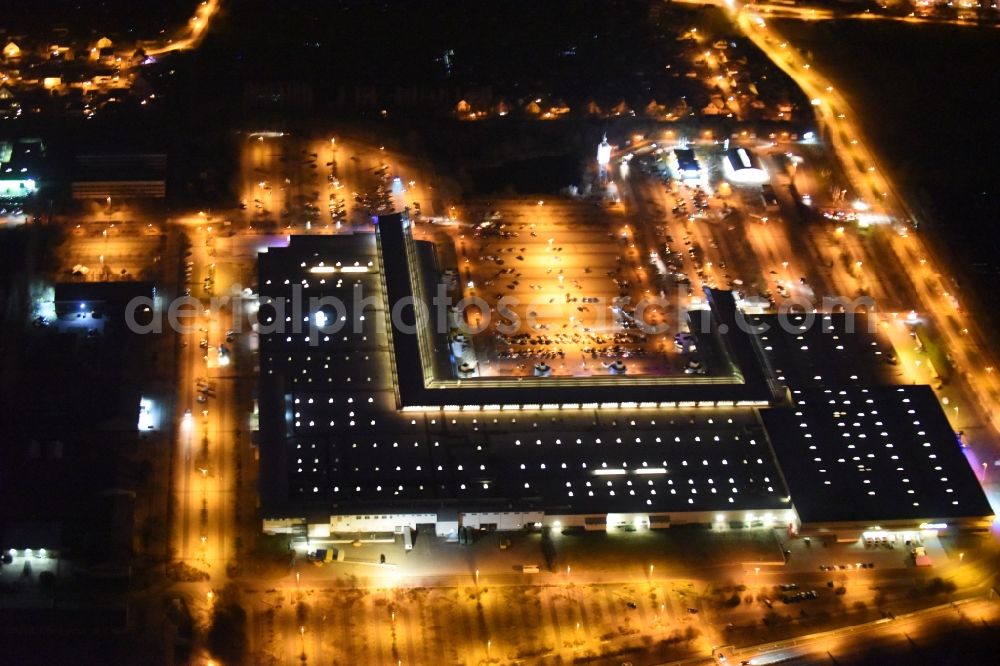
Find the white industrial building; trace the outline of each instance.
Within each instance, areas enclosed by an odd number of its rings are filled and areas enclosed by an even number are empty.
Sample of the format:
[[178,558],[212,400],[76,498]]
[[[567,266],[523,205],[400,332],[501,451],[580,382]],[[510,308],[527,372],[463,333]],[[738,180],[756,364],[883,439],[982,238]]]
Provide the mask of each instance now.
[[769,181],[769,175],[758,157],[748,149],[741,147],[736,147],[726,151],[723,160],[724,173],[727,180],[736,184],[762,184]]

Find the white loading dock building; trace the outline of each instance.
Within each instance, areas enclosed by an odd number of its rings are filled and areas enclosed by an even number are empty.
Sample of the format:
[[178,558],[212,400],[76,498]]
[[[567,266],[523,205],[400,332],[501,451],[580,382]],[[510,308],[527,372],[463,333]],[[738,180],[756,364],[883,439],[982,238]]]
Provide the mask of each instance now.
[[780,511],[710,511],[667,513],[623,513],[557,514],[540,511],[501,511],[421,513],[330,515],[328,521],[310,522],[304,518],[264,519],[263,533],[305,536],[310,540],[318,540],[348,542],[356,539],[378,541],[378,535],[402,533],[404,526],[415,531],[433,526],[434,535],[448,539],[456,539],[459,527],[491,531],[515,531],[546,527],[554,529],[581,528],[586,531],[629,531],[669,528],[673,525],[699,524],[716,530],[783,527],[798,531],[799,522],[794,509]]

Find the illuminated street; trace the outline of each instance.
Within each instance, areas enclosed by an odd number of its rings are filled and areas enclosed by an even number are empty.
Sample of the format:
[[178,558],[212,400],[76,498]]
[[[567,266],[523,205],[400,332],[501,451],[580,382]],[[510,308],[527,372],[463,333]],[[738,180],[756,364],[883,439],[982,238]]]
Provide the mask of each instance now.
[[[876,125],[851,107],[864,101],[835,60],[812,55],[817,42],[851,37],[860,25],[981,37],[999,26],[995,7],[915,1],[867,7],[739,3],[518,2],[482,5],[436,0],[434,6],[193,0],[135,9],[111,0],[84,17],[77,6],[11,11],[0,27],[0,215],[5,233],[0,275],[0,395],[9,406],[0,422],[0,623],[11,663],[220,664],[704,665],[988,662],[999,623],[997,489],[1000,476],[1000,380],[989,318],[977,312],[965,268],[935,244],[929,202],[913,197],[904,168],[890,174]],[[996,265],[977,261],[972,272],[988,285]]]
[[211,23],[219,10],[220,0],[202,0],[197,6],[187,26],[180,30],[176,37],[168,40],[166,44],[150,51],[149,55],[161,55],[176,51],[192,49],[196,48],[207,32]]
[[[994,364],[986,346],[980,342],[983,338],[975,320],[961,311],[959,302],[949,293],[948,280],[917,232],[909,224],[901,223],[894,228],[877,228],[875,241],[890,250],[896,261],[908,269],[896,275],[905,275],[918,300],[913,306],[922,316],[931,320],[956,369],[952,400],[969,405],[977,414],[960,414],[957,407],[952,413],[956,429],[981,421],[990,424],[993,435],[980,441],[984,445],[996,439],[1000,424],[992,407],[1000,397],[1000,385],[993,370]],[[900,220],[909,218],[905,204],[896,194],[892,185],[877,167],[876,159],[865,146],[862,130],[856,123],[846,102],[821,74],[798,57],[791,42],[767,26],[766,22],[751,11],[743,10],[738,15],[739,25],[761,50],[793,77],[814,103],[819,118],[849,180],[873,211]],[[862,263],[861,270],[866,276],[873,268]],[[983,453],[992,456],[999,452],[992,447]]]

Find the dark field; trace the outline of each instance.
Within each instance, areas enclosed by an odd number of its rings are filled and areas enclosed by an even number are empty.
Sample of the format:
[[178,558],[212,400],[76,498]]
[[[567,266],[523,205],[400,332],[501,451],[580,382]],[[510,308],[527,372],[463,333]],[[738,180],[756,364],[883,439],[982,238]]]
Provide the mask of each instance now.
[[67,29],[70,37],[87,37],[93,31],[113,38],[117,36],[127,40],[156,38],[163,29],[169,34],[177,29],[192,16],[200,0],[160,0],[156,2],[137,2],[133,0],[8,0],[3,3],[3,10],[0,16],[0,35],[4,29],[10,38],[29,33],[33,39],[57,29]]

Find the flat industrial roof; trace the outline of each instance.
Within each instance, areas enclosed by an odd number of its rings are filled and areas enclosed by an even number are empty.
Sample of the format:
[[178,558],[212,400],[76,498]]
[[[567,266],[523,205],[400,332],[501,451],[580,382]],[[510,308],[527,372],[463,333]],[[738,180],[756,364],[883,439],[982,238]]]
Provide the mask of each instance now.
[[[259,259],[261,301],[280,296],[335,297],[349,306],[341,313],[322,305],[326,317],[342,316],[343,329],[328,333],[310,332],[311,306],[281,314],[299,330],[260,331],[261,483],[267,511],[364,513],[426,511],[458,507],[464,510],[541,510],[551,513],[647,512],[652,513],[711,511],[739,521],[746,512],[789,509],[788,496],[805,524],[914,519],[938,522],[991,515],[991,510],[932,391],[926,386],[876,386],[895,371],[879,356],[878,339],[865,330],[848,334],[845,316],[823,316],[813,328],[791,316],[789,328],[754,334],[744,333],[730,292],[710,291],[712,329],[746,383],[665,384],[657,377],[573,378],[566,383],[539,380],[440,380],[422,363],[419,334],[389,327],[386,307],[411,294],[416,246],[404,236],[401,217],[380,218],[378,235],[292,237],[287,248],[272,248]],[[794,406],[759,410],[744,408],[736,401],[709,409],[693,409],[700,399],[723,400],[744,391],[755,397],[770,384],[789,386]],[[275,324],[276,311],[261,305],[261,327]],[[676,400],[672,410],[658,409],[664,395]],[[364,298],[365,310],[350,307],[357,297]]]
[[37,178],[44,158],[44,147],[41,139],[26,139],[0,140],[0,179]]
[[[597,408],[548,411],[543,408],[516,410],[406,412],[397,408],[396,381],[410,367],[397,349],[389,347],[383,298],[371,298],[362,319],[349,311],[342,331],[315,340],[308,331],[309,309],[294,313],[303,330],[261,332],[260,404],[262,455],[262,493],[267,510],[323,508],[333,511],[435,510],[439,507],[564,511],[568,513],[604,512],[739,511],[732,519],[742,519],[745,511],[778,511],[789,508],[773,456],[753,413],[746,409],[674,410],[667,412],[638,408],[601,412]],[[365,297],[381,296],[381,282],[390,278],[376,262],[370,271],[349,274],[313,272],[317,266],[374,261],[374,236],[338,237],[292,237],[288,248],[272,248],[259,259],[261,298],[290,295],[294,289],[315,297],[335,296],[350,303],[355,284],[362,285]],[[261,306],[261,326],[274,325],[274,311]],[[516,403],[526,403],[515,384],[508,389]],[[479,390],[454,389],[483,401]],[[606,389],[622,392],[611,382]]]
[[163,153],[126,153],[122,154],[86,154],[76,155],[74,160],[73,177],[74,181],[84,182],[161,180],[165,178],[167,162],[167,155]]
[[[496,423],[464,413],[437,420],[422,415],[406,429],[374,429],[369,423],[385,424],[384,413],[365,412],[351,428],[348,398],[363,406],[366,397],[323,393],[313,409],[302,407],[315,394],[293,394],[294,411],[317,426],[298,429],[288,441],[290,495],[306,501],[320,499],[337,508],[369,503],[381,507],[435,506],[444,503],[501,508],[532,509],[572,513],[630,511],[665,512],[787,509],[786,492],[763,434],[748,432],[725,423],[708,424],[705,416],[666,432],[656,425],[658,419],[646,413],[615,424],[591,425],[590,414],[577,414],[535,430],[531,425],[532,416],[498,416]],[[327,425],[328,416],[340,417],[340,427]],[[324,404],[333,396],[337,407]]]
[[792,407],[761,410],[762,419],[802,523],[809,524],[867,521],[876,526],[880,520],[923,520],[943,523],[953,519],[986,517],[994,514],[932,389],[920,385],[794,389]]
[[674,148],[674,153],[681,171],[696,170],[700,169],[694,150],[689,148],[685,149],[679,148]]
[[784,385],[796,388],[842,386],[892,385],[900,382],[895,354],[890,343],[877,333],[877,318],[860,313],[788,314],[746,315],[746,321],[752,329],[754,341],[770,378]]
[[146,281],[121,281],[117,282],[90,282],[56,283],[54,290],[54,300],[57,304],[62,303],[105,303],[114,308],[123,309],[131,299],[138,297],[151,297],[155,292],[153,283]]

